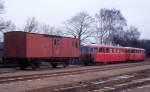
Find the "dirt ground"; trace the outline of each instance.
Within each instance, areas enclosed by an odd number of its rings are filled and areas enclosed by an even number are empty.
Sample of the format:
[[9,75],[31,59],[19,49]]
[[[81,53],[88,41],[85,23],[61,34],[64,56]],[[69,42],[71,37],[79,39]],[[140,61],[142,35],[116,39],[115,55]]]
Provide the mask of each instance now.
[[59,85],[63,85],[73,83],[78,83],[83,81],[87,81],[100,78],[104,78],[105,77],[117,75],[125,73],[138,71],[143,70],[150,69],[150,65],[146,65],[142,66],[138,66],[130,68],[117,69],[105,71],[96,72],[88,73],[90,72],[83,74],[72,75],[62,76],[55,77],[40,79],[24,81],[15,82],[4,84],[0,84],[0,88],[1,92],[21,92],[37,89],[37,90],[42,88],[46,88]]
[[132,89],[130,89],[122,91],[120,92],[150,92],[150,85],[146,85]]

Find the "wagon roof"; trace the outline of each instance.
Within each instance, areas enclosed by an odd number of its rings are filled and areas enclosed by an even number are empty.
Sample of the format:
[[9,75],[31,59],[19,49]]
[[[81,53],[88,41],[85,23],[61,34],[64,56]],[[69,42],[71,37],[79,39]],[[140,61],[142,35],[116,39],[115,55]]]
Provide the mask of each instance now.
[[19,31],[9,31],[11,32],[7,32],[4,34],[11,33],[24,33],[37,35],[41,35],[49,37],[60,37],[61,39],[61,37],[65,38],[78,39],[76,38],[63,36],[53,35],[46,34],[34,33],[27,32]]

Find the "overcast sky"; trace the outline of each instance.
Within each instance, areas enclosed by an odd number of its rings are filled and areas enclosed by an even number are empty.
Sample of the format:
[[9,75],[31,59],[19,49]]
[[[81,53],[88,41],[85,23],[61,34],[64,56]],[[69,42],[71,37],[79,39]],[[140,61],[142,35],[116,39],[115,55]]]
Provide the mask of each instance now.
[[139,30],[142,34],[141,38],[146,38],[150,39],[150,0],[5,0],[5,12],[4,17],[9,20],[11,20],[18,26],[20,26],[24,24],[26,19],[33,16],[36,17],[39,22],[50,24],[52,26],[60,27],[65,20],[70,18],[79,12],[84,11],[86,11],[93,16],[102,8],[109,8],[107,9],[114,8],[119,9],[127,20],[129,25],[133,25],[139,28]]

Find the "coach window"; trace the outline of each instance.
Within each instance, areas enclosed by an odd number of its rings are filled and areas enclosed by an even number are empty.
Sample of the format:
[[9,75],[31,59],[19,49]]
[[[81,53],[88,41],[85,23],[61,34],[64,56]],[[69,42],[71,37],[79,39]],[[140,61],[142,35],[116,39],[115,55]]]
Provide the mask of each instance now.
[[113,49],[111,49],[111,53],[113,53]]
[[114,49],[112,49],[112,53],[114,53]]
[[119,50],[117,48],[117,53],[119,53]]
[[121,53],[121,49],[119,49],[119,53]]
[[120,49],[118,49],[118,53],[120,53]]
[[106,53],[109,53],[109,48],[106,48]]
[[102,48],[102,52],[105,53],[105,48]]
[[131,50],[128,50],[128,53],[131,53]]
[[93,52],[93,48],[89,48],[89,53],[92,53]]
[[105,48],[102,48],[102,52],[105,53]]
[[118,49],[116,49],[116,53],[118,53]]
[[132,50],[129,50],[129,53],[132,53]]
[[88,53],[88,48],[85,48],[85,52]]
[[99,47],[99,52],[103,52],[101,47],[100,49]]
[[94,52],[98,52],[98,49],[96,48],[94,48]]
[[114,49],[114,52],[117,53],[117,49]]
[[119,49],[119,53],[121,53],[121,49]]
[[93,53],[94,52],[94,48],[90,48],[93,50],[91,52]]
[[110,49],[110,53],[112,53],[112,49]]

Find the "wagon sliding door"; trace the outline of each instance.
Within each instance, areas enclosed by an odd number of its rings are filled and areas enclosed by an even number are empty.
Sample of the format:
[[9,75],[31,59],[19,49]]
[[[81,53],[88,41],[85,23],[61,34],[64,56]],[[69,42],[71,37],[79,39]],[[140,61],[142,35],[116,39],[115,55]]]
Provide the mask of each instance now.
[[61,55],[61,37],[54,37],[53,40],[53,44],[52,51],[53,49],[52,54],[53,52],[52,56],[55,57],[60,57]]

